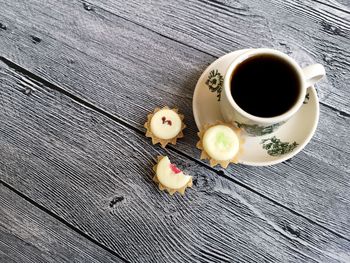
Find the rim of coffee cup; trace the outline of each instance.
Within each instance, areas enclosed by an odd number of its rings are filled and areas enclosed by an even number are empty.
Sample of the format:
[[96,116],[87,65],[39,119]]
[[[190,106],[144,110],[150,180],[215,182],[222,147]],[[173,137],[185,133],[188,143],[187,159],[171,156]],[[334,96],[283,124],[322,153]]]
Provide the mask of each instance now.
[[[296,61],[287,55],[282,52],[273,49],[267,48],[259,48],[255,49],[252,49],[240,55],[231,63],[226,72],[224,79],[224,91],[227,98],[232,107],[239,113],[243,116],[253,121],[258,122],[264,124],[268,124],[281,122],[285,121],[294,115],[299,109],[303,103],[305,97],[306,91],[306,87],[304,76],[301,68]],[[253,56],[267,54],[276,56],[283,59],[288,63],[293,66],[297,73],[301,84],[301,89],[299,93],[299,97],[294,104],[289,110],[282,114],[272,117],[261,117],[253,115],[243,110],[234,100],[231,93],[231,80],[232,74],[235,68],[241,63],[247,59]]]

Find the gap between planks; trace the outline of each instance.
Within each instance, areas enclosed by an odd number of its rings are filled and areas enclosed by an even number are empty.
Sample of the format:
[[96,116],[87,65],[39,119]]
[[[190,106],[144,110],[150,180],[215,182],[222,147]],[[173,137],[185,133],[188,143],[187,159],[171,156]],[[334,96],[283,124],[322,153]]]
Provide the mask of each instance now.
[[[194,46],[178,40],[166,35],[154,30],[153,29],[135,21],[128,19],[113,12],[99,5],[93,4],[90,2],[82,0],[78,0],[82,3],[88,4],[90,6],[95,6],[104,11],[123,20],[147,30],[160,36],[180,44],[198,51],[204,54],[217,58],[217,56],[216,55],[198,48]],[[319,102],[319,103],[328,108],[336,112],[341,116],[350,117],[350,113],[345,111],[339,110],[336,108],[330,105],[323,102]],[[329,4],[324,3],[317,0],[312,0],[318,3],[323,4],[331,8],[350,14],[350,12],[347,12],[347,11],[331,5]],[[129,124],[125,123],[123,123],[127,125]]]
[[[123,126],[139,134],[144,135],[144,131],[133,126],[121,118],[119,118],[105,110],[95,105],[90,102],[71,93],[56,84],[52,83],[44,78],[31,72],[28,70],[0,55],[0,60],[16,72],[22,74],[39,85],[43,84],[49,88],[63,94],[78,103],[105,116]],[[259,192],[251,187],[233,178],[228,176],[222,171],[218,171],[201,161],[171,146],[168,149],[186,158],[215,173],[225,179],[232,182],[265,199],[280,207],[285,209],[293,214],[301,217],[309,222],[330,232],[333,234],[350,242],[350,239],[343,235],[318,223],[298,212]],[[117,256],[127,262],[126,260],[107,247],[92,238],[83,232],[73,226],[41,205],[22,194],[14,188],[0,180],[1,183],[8,188],[42,210],[48,213],[69,227],[90,240],[91,241]],[[322,105],[328,107],[327,103]],[[339,111],[333,108],[333,110]]]
[[107,13],[108,13],[130,23],[138,26],[149,31],[167,39],[175,42],[187,47],[191,48],[200,52],[207,55],[215,57],[218,57],[206,51],[200,49],[194,46],[192,46],[184,42],[178,40],[166,35],[154,30],[151,28],[147,27],[142,24],[135,21],[131,20],[119,15],[100,6],[89,2],[80,0],[80,2],[84,4],[85,3],[90,5],[91,6],[95,6]]
[[320,4],[322,4],[329,7],[334,9],[345,13],[350,14],[350,12],[344,9],[340,9],[342,8],[326,3],[318,0],[311,0]]
[[[0,180],[0,183],[5,187],[16,194],[17,195],[36,207],[54,218],[65,225],[66,226],[79,234],[90,241],[117,257],[124,262],[129,262],[114,251],[109,248],[91,237],[87,234],[70,224],[66,221],[54,213],[43,206],[34,201],[33,200],[17,190],[2,180]],[[1,56],[0,59],[2,60]]]

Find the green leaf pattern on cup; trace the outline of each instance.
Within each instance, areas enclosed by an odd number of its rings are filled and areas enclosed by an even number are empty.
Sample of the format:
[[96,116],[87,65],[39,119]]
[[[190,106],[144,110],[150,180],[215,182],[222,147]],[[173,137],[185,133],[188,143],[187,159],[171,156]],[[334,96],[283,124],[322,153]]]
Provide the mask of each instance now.
[[236,121],[235,122],[238,128],[241,128],[250,135],[255,136],[261,136],[272,133],[273,132],[283,123],[279,123],[268,126],[260,126],[256,124],[249,125],[249,124],[240,123]]
[[267,150],[267,153],[272,156],[279,156],[284,154],[289,153],[295,149],[298,145],[299,144],[294,141],[293,143],[285,142],[283,142],[275,136],[272,137],[267,139],[262,139],[260,144],[262,144],[263,149]]
[[206,82],[206,85],[208,85],[210,91],[212,92],[216,92],[217,94],[217,100],[220,101],[221,99],[221,95],[223,83],[224,78],[222,74],[216,69],[209,72],[208,78]]

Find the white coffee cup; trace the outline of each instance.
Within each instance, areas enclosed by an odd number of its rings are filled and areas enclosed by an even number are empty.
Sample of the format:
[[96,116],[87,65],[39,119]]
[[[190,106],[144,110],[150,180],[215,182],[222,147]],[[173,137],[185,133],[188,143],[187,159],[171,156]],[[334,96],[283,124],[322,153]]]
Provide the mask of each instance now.
[[[220,108],[223,116],[226,122],[235,123],[238,127],[243,129],[249,136],[260,136],[274,132],[279,127],[295,114],[296,114],[303,104],[307,92],[307,88],[311,86],[324,77],[325,73],[324,67],[320,64],[316,64],[308,66],[302,69],[296,62],[296,61],[287,55],[277,50],[265,48],[259,48],[255,49],[251,49],[238,56],[230,65],[225,73],[220,103]],[[236,68],[243,62],[255,56],[260,56],[262,55],[275,56],[280,59],[291,65],[297,74],[300,81],[300,91],[294,104],[287,111],[280,115],[271,117],[263,117],[255,116],[243,110],[235,101],[231,93],[231,82],[232,76]],[[282,82],[280,86],[284,86]]]

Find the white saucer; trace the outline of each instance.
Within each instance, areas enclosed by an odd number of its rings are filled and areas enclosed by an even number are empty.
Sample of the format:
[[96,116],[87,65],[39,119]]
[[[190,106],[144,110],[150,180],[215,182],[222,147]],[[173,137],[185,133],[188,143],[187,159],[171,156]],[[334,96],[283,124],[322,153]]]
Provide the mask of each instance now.
[[[294,116],[273,133],[257,137],[253,137],[244,135],[245,141],[243,145],[243,153],[239,158],[239,163],[247,165],[258,166],[263,166],[276,164],[284,161],[292,157],[304,148],[312,137],[316,129],[319,117],[319,103],[316,91],[314,87],[310,87],[307,92],[307,96],[302,107],[295,116]],[[206,83],[208,79],[210,72],[212,72],[211,76],[224,76],[227,68],[237,55],[240,54],[246,50],[238,50],[225,55],[215,61],[203,72],[196,85],[193,98],[193,111],[196,124],[199,130],[205,124],[209,124],[218,121],[224,121],[220,111],[217,91],[212,92]]]

